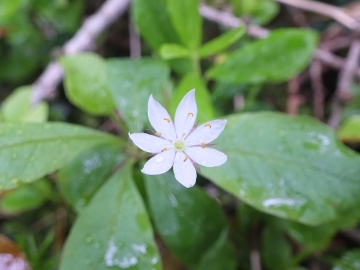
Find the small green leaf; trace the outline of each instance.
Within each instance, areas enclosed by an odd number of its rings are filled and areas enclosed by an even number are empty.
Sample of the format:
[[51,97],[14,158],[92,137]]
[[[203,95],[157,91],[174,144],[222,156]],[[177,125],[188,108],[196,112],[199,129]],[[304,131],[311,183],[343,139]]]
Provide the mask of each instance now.
[[276,113],[250,113],[230,116],[224,131],[215,142],[218,149],[228,155],[228,160],[224,165],[214,168],[202,168],[202,173],[218,185],[259,210],[264,212],[310,225],[316,225],[350,216],[359,216],[358,205],[360,205],[360,184],[359,180],[360,170],[360,156],[347,148],[338,141],[333,131],[326,126],[308,117],[294,117]]
[[354,249],[347,252],[342,256],[340,260],[332,269],[333,270],[351,270],[360,269],[360,249]]
[[176,181],[173,174],[169,172],[161,175],[151,176],[145,175],[145,181],[151,215],[154,221],[156,229],[172,252],[182,261],[188,265],[193,266],[200,262],[201,258],[212,245],[214,245],[221,234],[227,227],[226,221],[223,212],[217,203],[213,200],[202,190],[196,186],[190,189],[184,187]]
[[95,195],[89,204],[81,212],[71,231],[66,243],[60,267],[61,270],[76,269],[87,269],[91,270],[104,269],[161,269],[160,260],[156,245],[154,241],[152,228],[144,205],[140,195],[133,181],[131,171],[132,167],[129,164],[122,168],[107,181]]
[[139,132],[143,130],[146,124],[148,127],[147,105],[150,94],[161,103],[163,98],[161,94],[164,90],[169,80],[169,69],[162,61],[144,58],[140,60],[125,59],[125,60],[112,59],[107,61],[107,69],[108,81],[113,98],[116,106],[128,127],[131,132]]
[[46,121],[48,117],[48,106],[46,102],[41,102],[34,107],[33,108],[31,104],[31,100],[32,88],[29,86],[25,86],[17,89],[12,92],[4,101],[1,106],[2,114],[3,121],[8,122],[16,122],[20,123],[31,122],[37,122],[41,123]]
[[110,144],[116,147],[122,146],[122,141],[114,136],[87,128],[69,124],[59,123],[33,124],[22,124],[2,123],[0,126],[0,190],[13,188],[17,186],[22,182],[31,182],[62,167],[81,152],[98,144]]
[[341,126],[338,132],[338,135],[342,141],[349,142],[359,142],[360,140],[360,115],[356,115],[349,117]]
[[198,120],[202,123],[206,121],[212,120],[214,117],[214,111],[212,105],[210,96],[205,83],[201,77],[195,74],[189,74],[184,77],[177,87],[171,100],[170,107],[169,112],[170,110],[170,115],[175,115],[175,111],[181,100],[190,90],[195,88],[195,93],[198,110],[197,120]]
[[98,145],[83,152],[79,155],[66,166],[59,171],[58,176],[58,183],[60,190],[67,202],[73,206],[79,212],[87,203],[105,180],[107,179],[114,167],[114,166],[125,160],[124,154],[117,148],[111,145]]
[[192,50],[197,49],[200,45],[202,37],[202,20],[198,10],[199,8],[199,0],[167,0],[166,2],[171,21],[173,26],[181,40],[183,44]]
[[251,43],[231,53],[226,60],[222,64],[210,68],[206,75],[210,78],[233,83],[249,83],[258,84],[268,82],[280,82],[285,81],[297,74],[304,69],[311,59],[317,45],[318,37],[314,32],[308,30],[296,29],[281,29],[272,31],[268,37]]
[[179,40],[174,29],[173,29],[166,6],[166,0],[158,0],[154,1],[144,0],[133,0],[132,5],[133,17],[141,35],[152,48],[157,51],[162,44],[166,43],[179,42]]
[[200,57],[204,58],[211,55],[219,52],[225,49],[234,43],[242,37],[245,33],[245,26],[241,26],[239,27],[231,30],[208,42],[200,47],[199,52]]
[[232,245],[227,239],[228,233],[225,229],[223,232],[215,243],[215,244],[210,247],[206,253],[202,256],[201,260],[198,264],[195,269],[198,270],[218,270],[220,269],[233,270],[237,269],[237,263],[235,257],[235,251]]
[[60,60],[65,72],[65,88],[66,94],[70,101],[86,112],[95,115],[111,115],[114,109],[114,107],[110,92],[107,84],[104,60],[94,53],[85,53],[77,55],[64,57]]
[[159,53],[162,59],[166,60],[180,58],[186,57],[190,57],[191,53],[187,48],[179,44],[173,43],[169,44],[168,42],[167,44],[163,44],[160,48]]
[[262,251],[261,253],[263,258],[264,264],[268,267],[265,269],[271,269],[275,270],[282,269],[287,269],[286,267],[289,262],[291,258],[291,247],[284,234],[281,230],[275,226],[268,224],[265,228],[263,232],[262,239]]
[[10,191],[4,195],[1,201],[0,208],[4,212],[13,214],[34,209],[38,207],[43,204],[47,200],[51,198],[52,188],[46,179],[40,179],[35,182],[21,185],[16,189]]

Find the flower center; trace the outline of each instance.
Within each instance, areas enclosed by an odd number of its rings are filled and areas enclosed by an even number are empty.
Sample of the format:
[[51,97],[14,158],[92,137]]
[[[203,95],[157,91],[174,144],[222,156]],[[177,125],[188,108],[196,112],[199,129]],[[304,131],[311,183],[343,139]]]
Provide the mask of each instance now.
[[176,151],[182,151],[184,150],[186,146],[184,141],[182,140],[178,140],[173,143],[173,144]]

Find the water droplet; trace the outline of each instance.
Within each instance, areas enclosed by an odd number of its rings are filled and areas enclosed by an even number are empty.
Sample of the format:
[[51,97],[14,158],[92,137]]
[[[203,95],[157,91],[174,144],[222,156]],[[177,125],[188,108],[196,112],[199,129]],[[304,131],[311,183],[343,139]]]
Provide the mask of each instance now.
[[160,155],[157,155],[155,158],[155,162],[160,163],[164,161],[164,157]]
[[87,244],[91,244],[94,240],[93,236],[87,236],[85,240],[85,241]]

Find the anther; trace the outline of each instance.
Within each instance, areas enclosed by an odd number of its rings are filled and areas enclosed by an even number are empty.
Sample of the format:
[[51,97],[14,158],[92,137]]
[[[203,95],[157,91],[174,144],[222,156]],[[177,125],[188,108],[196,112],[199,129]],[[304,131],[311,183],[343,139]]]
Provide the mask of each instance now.
[[192,115],[190,116],[194,117],[194,114],[191,112],[189,112],[188,115],[188,116]]
[[164,118],[163,120],[168,121],[166,122],[170,123],[170,119],[168,118]]
[[208,123],[206,123],[204,127],[207,127],[207,125],[210,129],[211,127],[212,126]]
[[188,157],[186,156],[183,161],[184,162],[186,162],[188,159]]
[[169,149],[165,148],[167,147],[164,148],[160,151],[163,152]]
[[205,149],[206,145],[203,141],[201,144],[203,149],[204,147]]
[[161,133],[159,132],[155,132],[155,135],[160,137],[161,135]]

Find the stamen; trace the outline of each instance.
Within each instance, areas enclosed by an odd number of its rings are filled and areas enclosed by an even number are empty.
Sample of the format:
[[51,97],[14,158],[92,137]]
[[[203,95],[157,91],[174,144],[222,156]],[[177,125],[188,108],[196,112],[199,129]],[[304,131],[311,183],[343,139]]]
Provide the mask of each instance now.
[[168,121],[166,122],[170,123],[170,119],[168,118],[164,118],[163,120]]
[[188,115],[188,116],[192,115],[190,116],[194,117],[194,114],[191,112],[189,112]]
[[208,123],[207,123],[203,126],[205,127],[209,126],[207,127],[211,128],[211,125]]
[[163,152],[169,149],[165,148],[167,147],[164,148],[160,151]]
[[155,135],[160,137],[161,135],[161,133],[160,132],[156,132],[154,133]]
[[188,159],[187,155],[183,161],[184,162],[186,162]]
[[205,149],[206,145],[203,141],[201,144],[203,149],[204,147]]

